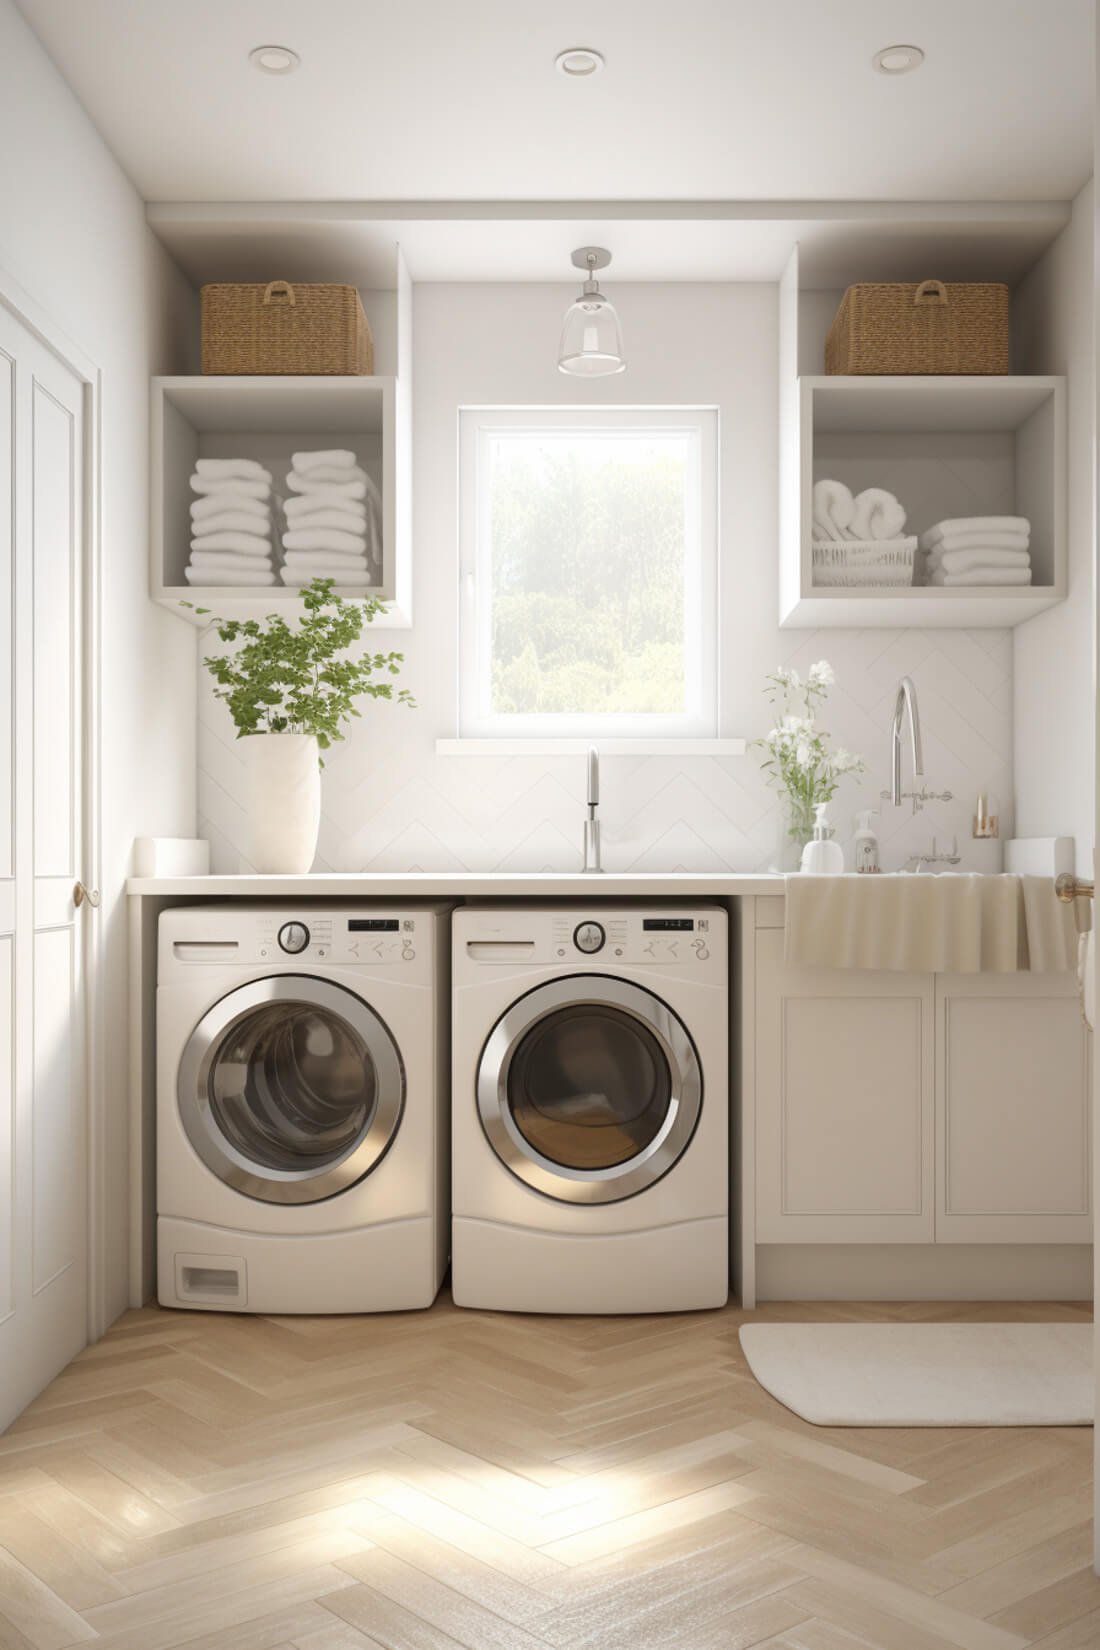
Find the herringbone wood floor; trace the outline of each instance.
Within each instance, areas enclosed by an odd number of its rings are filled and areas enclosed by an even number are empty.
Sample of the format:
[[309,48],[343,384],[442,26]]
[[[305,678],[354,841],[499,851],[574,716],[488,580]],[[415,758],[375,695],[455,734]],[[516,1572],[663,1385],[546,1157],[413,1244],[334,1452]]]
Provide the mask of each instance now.
[[[1086,1650],[1100,1646],[1100,1583],[1090,1571],[1090,1430],[826,1431],[801,1424],[753,1383],[738,1349],[739,1311],[653,1319],[546,1319],[462,1313],[443,1300],[430,1313],[357,1319],[269,1319],[147,1311],[131,1313],[65,1371],[0,1441],[0,1644],[7,1650],[93,1644],[105,1650],[456,1650],[960,1650]],[[765,1308],[766,1318],[1061,1318],[1087,1316],[1084,1307]]]

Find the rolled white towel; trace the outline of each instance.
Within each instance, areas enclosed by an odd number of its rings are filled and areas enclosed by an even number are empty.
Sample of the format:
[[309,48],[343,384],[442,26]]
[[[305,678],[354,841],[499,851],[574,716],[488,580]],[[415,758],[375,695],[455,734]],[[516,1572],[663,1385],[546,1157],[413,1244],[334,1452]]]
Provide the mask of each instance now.
[[860,492],[853,501],[853,511],[849,525],[850,536],[862,540],[882,540],[898,538],[902,536],[906,520],[906,512],[894,495],[880,488],[869,488]]
[[367,488],[364,480],[358,479],[346,482],[327,482],[323,484],[304,479],[292,470],[287,478],[287,485],[295,493],[319,498],[324,497],[332,500],[351,499],[361,500],[366,497]]
[[366,511],[357,516],[349,510],[343,510],[328,506],[320,509],[288,517],[288,525],[292,530],[317,529],[336,529],[362,536],[369,531]]
[[190,512],[193,522],[230,510],[249,514],[266,522],[270,521],[271,509],[269,500],[221,493],[196,498],[190,502]]
[[974,516],[967,518],[947,518],[933,525],[925,536],[930,538],[948,536],[959,533],[979,532],[986,534],[993,532],[1030,533],[1030,519],[1017,516]]
[[224,531],[240,531],[261,539],[266,543],[270,543],[270,527],[265,519],[246,512],[233,509],[226,509],[220,512],[192,520],[192,532],[197,538]]
[[272,569],[273,561],[269,550],[262,555],[254,555],[241,552],[196,549],[191,552],[190,565],[196,567],[221,567],[227,569],[236,569],[254,573]]
[[195,470],[198,475],[208,478],[237,478],[269,482],[273,479],[271,473],[258,462],[250,459],[228,458],[198,458],[195,464]]
[[370,565],[366,553],[355,554],[348,552],[305,550],[296,550],[292,549],[285,552],[284,558],[286,566],[297,567],[338,566],[349,571],[361,570],[365,572]]
[[951,573],[960,573],[976,568],[995,568],[1030,567],[1030,556],[1026,550],[982,550],[976,549],[931,554],[927,557],[926,566],[929,572],[940,570]]
[[324,512],[338,511],[356,519],[357,525],[361,525],[367,521],[371,503],[362,500],[341,498],[319,493],[292,496],[283,501],[283,512],[288,522],[296,523]]
[[956,532],[941,534],[936,530],[921,535],[921,547],[930,552],[953,550],[984,549],[1027,550],[1030,542],[1029,534],[1013,531],[980,530],[973,532]]
[[319,468],[352,469],[358,464],[355,452],[343,449],[324,450],[296,452],[292,455],[292,467],[301,473]]
[[375,582],[370,575],[360,571],[349,571],[341,566],[320,564],[310,567],[283,566],[280,570],[280,578],[285,585],[299,588],[318,578],[333,579],[338,586],[348,588],[367,588]]
[[353,533],[337,529],[311,527],[289,531],[283,535],[283,546],[289,550],[325,552],[334,551],[366,552],[368,541],[366,535]]
[[347,468],[336,466],[319,466],[306,471],[291,470],[288,475],[288,486],[291,476],[295,476],[302,485],[294,491],[307,491],[330,485],[342,485],[352,481],[366,482],[367,474],[359,465]]
[[929,581],[932,585],[948,587],[1028,585],[1032,582],[1031,568],[1007,567],[1003,568],[973,568],[966,572],[954,573],[937,570],[932,573]]
[[222,478],[196,475],[191,476],[190,484],[192,491],[201,495],[220,497],[223,501],[227,497],[248,498],[265,501],[271,498],[271,487],[269,482],[239,478]]
[[215,533],[191,539],[191,551],[231,551],[249,555],[270,555],[272,547],[270,538],[264,538],[259,535],[245,532],[229,531]]
[[184,575],[187,583],[193,586],[248,587],[270,586],[276,583],[275,573],[267,569],[253,573],[240,571],[236,569],[221,569],[207,566],[197,567],[187,566]]
[[815,483],[813,489],[812,513],[814,518],[825,530],[825,536],[828,540],[837,541],[860,536],[849,531],[854,509],[854,500],[850,490],[844,483],[830,479],[822,479]]

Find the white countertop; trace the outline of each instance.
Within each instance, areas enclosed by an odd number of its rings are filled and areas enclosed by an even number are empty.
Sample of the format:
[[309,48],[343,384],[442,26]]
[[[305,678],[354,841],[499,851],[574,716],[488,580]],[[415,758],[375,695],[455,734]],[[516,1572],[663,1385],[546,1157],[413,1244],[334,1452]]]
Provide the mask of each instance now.
[[407,898],[567,897],[596,902],[606,898],[723,897],[783,896],[783,877],[776,875],[725,872],[605,873],[593,874],[565,873],[424,871],[403,873],[325,873],[298,875],[219,875],[130,878],[126,887],[129,895],[154,897],[183,896],[292,899]]

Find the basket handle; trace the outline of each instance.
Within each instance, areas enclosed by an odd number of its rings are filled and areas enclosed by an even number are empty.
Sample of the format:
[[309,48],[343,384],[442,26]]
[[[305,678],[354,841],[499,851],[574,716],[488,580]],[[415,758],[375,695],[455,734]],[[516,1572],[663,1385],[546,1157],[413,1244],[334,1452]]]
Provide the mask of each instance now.
[[948,306],[948,297],[945,285],[941,280],[926,280],[919,284],[914,295],[913,305],[933,305]]
[[276,301],[283,302],[293,307],[296,303],[296,298],[293,287],[289,282],[277,280],[268,283],[265,289],[262,301],[263,305],[269,305]]

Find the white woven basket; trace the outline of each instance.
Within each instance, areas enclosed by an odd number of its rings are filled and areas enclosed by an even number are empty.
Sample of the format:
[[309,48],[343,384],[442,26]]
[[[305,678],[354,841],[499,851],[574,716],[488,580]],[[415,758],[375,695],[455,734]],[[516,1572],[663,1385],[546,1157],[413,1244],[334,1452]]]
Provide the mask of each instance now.
[[918,540],[912,537],[885,541],[819,541],[812,544],[813,586],[818,587],[877,588],[912,586],[914,574],[914,561]]

